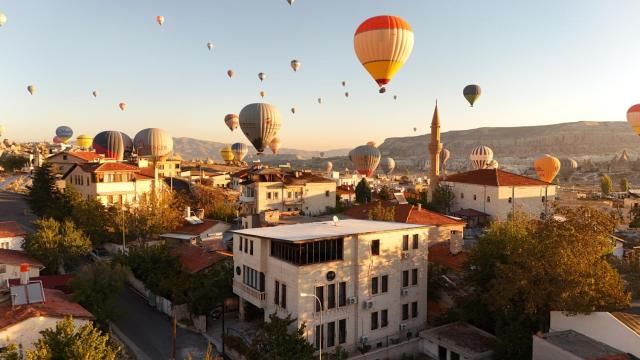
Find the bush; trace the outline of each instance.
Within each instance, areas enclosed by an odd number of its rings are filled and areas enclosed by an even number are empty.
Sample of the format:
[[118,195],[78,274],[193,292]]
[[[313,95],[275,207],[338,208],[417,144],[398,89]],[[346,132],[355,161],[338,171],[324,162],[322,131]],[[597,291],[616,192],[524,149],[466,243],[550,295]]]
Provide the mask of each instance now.
[[240,354],[243,355],[247,354],[249,347],[244,341],[243,339],[237,336],[225,334],[223,334],[223,339],[225,346],[230,348],[234,350]]

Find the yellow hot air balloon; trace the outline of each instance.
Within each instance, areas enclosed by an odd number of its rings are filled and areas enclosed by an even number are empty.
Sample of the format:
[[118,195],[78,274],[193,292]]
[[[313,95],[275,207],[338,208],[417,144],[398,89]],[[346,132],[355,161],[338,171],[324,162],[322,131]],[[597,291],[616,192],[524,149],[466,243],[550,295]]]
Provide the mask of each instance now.
[[546,154],[539,158],[534,161],[534,167],[539,179],[546,182],[552,182],[560,170],[561,166],[560,160],[548,154]]
[[627,121],[629,125],[633,128],[637,135],[640,135],[640,104],[636,104],[629,108],[627,112]]
[[398,70],[402,67],[412,52],[414,41],[414,34],[410,25],[400,17],[383,15],[370,18],[363,22],[357,29],[354,36],[354,49],[359,60],[380,87],[380,93],[386,92],[384,86],[389,83]]
[[260,93],[259,93],[262,99],[263,98],[266,96],[266,92],[264,91],[260,91]]
[[0,13],[0,27],[6,24],[7,20],[7,18],[5,14],[1,12]]
[[87,149],[91,147],[93,140],[91,136],[83,134],[82,134],[78,136],[76,140],[76,144],[80,147],[84,149]]
[[220,155],[223,161],[226,161],[224,162],[229,163],[234,160],[234,155],[232,150],[230,146],[227,145],[220,149]]
[[164,21],[165,21],[164,16],[158,15],[156,18],[156,22],[161,26],[163,25]]
[[209,42],[207,44],[207,48],[210,50],[212,50],[214,46],[213,43]]
[[36,92],[36,86],[34,85],[28,85],[27,88],[28,92],[32,95]]

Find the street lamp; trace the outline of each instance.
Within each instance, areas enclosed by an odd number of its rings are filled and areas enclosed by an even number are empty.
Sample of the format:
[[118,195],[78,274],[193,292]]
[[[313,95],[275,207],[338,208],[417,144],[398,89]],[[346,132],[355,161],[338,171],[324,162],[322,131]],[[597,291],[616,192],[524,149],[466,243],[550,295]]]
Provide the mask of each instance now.
[[320,338],[319,345],[320,349],[319,350],[319,360],[322,360],[322,339],[324,334],[322,320],[323,305],[322,302],[316,295],[312,294],[304,293],[300,293],[300,296],[305,297],[313,297],[317,301],[320,306],[320,333],[319,340]]

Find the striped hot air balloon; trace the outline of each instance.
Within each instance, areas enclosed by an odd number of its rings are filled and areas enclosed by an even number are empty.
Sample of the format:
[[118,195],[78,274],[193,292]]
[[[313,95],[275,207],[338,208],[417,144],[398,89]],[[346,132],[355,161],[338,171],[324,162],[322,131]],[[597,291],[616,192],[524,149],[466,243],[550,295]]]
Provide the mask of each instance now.
[[264,103],[254,103],[246,106],[242,109],[239,115],[240,126],[243,132],[256,149],[260,156],[272,140],[277,134],[281,126],[280,114],[276,107],[272,105]]
[[229,163],[234,160],[234,154],[230,146],[224,146],[220,151],[220,155],[223,161],[224,161],[227,163]]
[[577,161],[571,158],[564,158],[560,159],[560,175],[563,177],[569,177],[577,170],[578,166],[578,165]]
[[173,150],[173,140],[169,133],[164,130],[157,128],[148,128],[142,130],[135,135],[133,142],[135,148],[137,152],[138,156],[149,157],[155,160],[164,160],[170,155]]
[[359,60],[380,87],[380,93],[385,91],[384,86],[389,83],[398,70],[402,67],[412,52],[414,41],[414,34],[409,24],[400,17],[384,15],[370,18],[363,22],[357,29],[354,36],[354,49]]
[[73,134],[73,130],[70,127],[66,126],[60,126],[56,129],[55,133],[58,138],[62,140],[63,143],[65,143],[71,138]]
[[485,146],[478,146],[471,151],[470,157],[471,165],[474,170],[481,169],[485,169],[491,160],[493,160],[493,151],[489,147]]
[[539,179],[546,182],[552,182],[560,170],[561,166],[561,162],[557,158],[552,156],[548,154],[546,154],[541,157],[537,158],[534,162],[534,168],[537,174]]
[[249,149],[247,145],[243,143],[235,143],[231,145],[231,149],[235,159],[236,160],[242,162],[245,157],[247,154]]
[[369,177],[373,175],[380,162],[381,154],[379,150],[376,147],[368,145],[361,145],[352,150],[349,154],[349,158],[354,165],[355,165],[356,169],[361,175]]
[[639,136],[640,134],[640,104],[636,104],[631,107],[627,112],[627,121],[628,123]]
[[232,131],[234,131],[239,125],[239,119],[238,115],[234,114],[228,114],[224,116],[224,121],[228,128]]
[[95,149],[96,153],[104,155],[107,158],[112,158],[116,160],[123,160],[124,156],[124,144],[122,134],[118,131],[103,131],[96,135],[93,139],[93,148]]
[[382,159],[380,163],[382,170],[386,175],[390,175],[392,173],[396,166],[395,160],[393,158],[387,157],[383,159]]
[[481,95],[481,90],[480,86],[473,84],[471,85],[467,85],[463,90],[463,95],[468,102],[469,102],[472,108],[475,102]]
[[333,163],[331,161],[327,161],[325,164],[325,171],[326,173],[330,173],[332,171],[333,167]]
[[269,144],[269,148],[270,148],[273,154],[277,154],[279,149],[280,149],[281,145],[282,144],[280,139],[276,137],[274,137]]

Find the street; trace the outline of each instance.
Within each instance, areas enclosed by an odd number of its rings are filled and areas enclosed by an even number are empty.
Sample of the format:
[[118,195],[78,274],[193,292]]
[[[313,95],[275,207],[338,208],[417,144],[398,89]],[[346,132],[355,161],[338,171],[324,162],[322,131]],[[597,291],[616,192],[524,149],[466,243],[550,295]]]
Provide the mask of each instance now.
[[[169,318],[148,305],[145,300],[127,286],[118,300],[118,304],[121,314],[114,322],[118,329],[144,353],[148,359],[170,359],[172,347],[171,330],[171,323]],[[207,341],[202,335],[186,330],[177,326],[177,359],[181,360],[186,358],[190,352],[194,360],[202,359],[207,348]]]
[[37,217],[31,214],[25,215],[25,211],[29,209],[25,199],[24,195],[8,192],[0,191],[0,221],[15,221],[21,224],[27,231],[33,231],[34,227],[32,223]]

